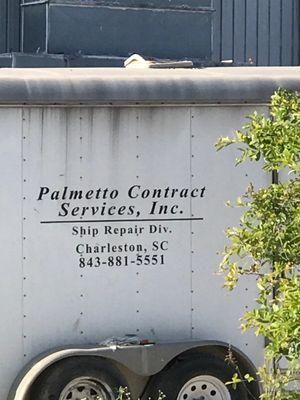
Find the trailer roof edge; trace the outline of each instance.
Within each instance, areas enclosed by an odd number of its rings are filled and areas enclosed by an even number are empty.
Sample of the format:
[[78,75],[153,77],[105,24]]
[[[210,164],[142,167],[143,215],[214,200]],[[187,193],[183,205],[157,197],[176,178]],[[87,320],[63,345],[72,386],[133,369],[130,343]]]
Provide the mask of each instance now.
[[185,104],[259,104],[268,102],[272,93],[280,87],[293,90],[300,90],[300,67],[227,67],[223,68],[188,69],[161,69],[90,68],[66,69],[62,68],[44,69],[0,69],[0,105],[123,105],[130,104],[147,105],[172,104],[176,105]]

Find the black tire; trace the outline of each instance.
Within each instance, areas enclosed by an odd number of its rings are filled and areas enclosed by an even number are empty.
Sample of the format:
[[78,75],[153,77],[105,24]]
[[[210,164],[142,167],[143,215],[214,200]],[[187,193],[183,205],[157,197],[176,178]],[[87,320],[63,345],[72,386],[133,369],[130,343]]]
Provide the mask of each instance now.
[[74,396],[68,397],[67,391],[69,390],[69,387],[73,388],[71,382],[78,382],[78,388],[75,386],[74,390],[85,390],[90,392],[91,398],[100,392],[105,400],[116,400],[120,387],[128,387],[126,380],[115,366],[107,360],[97,357],[79,357],[79,356],[62,360],[47,368],[34,383],[30,395],[30,400],[59,400],[64,397],[71,400]]
[[[216,398],[230,398],[230,400],[248,400],[247,391],[243,384],[238,385],[236,391],[230,386],[226,386],[229,396],[226,394],[221,395],[217,394],[215,389],[199,382],[202,388],[196,387],[194,383],[191,389],[187,389],[185,393],[181,392],[185,386],[191,379],[202,376],[208,376],[213,377],[212,382],[216,377],[220,383],[222,391],[226,382],[230,381],[235,371],[234,369],[221,359],[211,354],[202,353],[195,357],[181,360],[176,360],[170,367],[165,369],[156,375],[152,377],[143,397],[143,400],[149,400],[147,399],[157,400],[159,391],[160,391],[166,396],[166,400],[177,400],[180,393],[180,398],[190,400],[196,395],[197,398],[209,400]],[[195,390],[194,394],[189,390]],[[198,393],[203,391],[203,393]]]

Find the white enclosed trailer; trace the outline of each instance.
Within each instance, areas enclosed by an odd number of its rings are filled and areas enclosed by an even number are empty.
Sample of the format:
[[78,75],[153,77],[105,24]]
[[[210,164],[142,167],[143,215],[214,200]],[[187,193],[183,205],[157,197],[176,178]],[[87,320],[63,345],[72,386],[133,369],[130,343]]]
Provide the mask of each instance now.
[[[262,360],[264,341],[250,333],[240,334],[239,318],[257,297],[255,281],[245,280],[232,295],[222,289],[223,277],[216,274],[220,257],[216,254],[224,245],[224,229],[238,222],[238,211],[224,207],[226,200],[234,199],[243,192],[250,181],[259,187],[271,182],[271,176],[262,173],[256,164],[234,168],[236,153],[232,148],[217,154],[214,144],[220,135],[229,135],[243,124],[246,115],[255,110],[268,113],[269,97],[278,86],[294,89],[300,88],[300,70],[296,68],[220,68],[200,70],[127,70],[122,69],[26,70],[0,70],[0,148],[1,188],[0,204],[1,280],[0,294],[2,313],[0,329],[0,400],[35,400],[114,399],[117,386],[128,385],[134,398],[152,396],[161,388],[170,400],[194,399],[245,400],[249,389],[257,397],[259,389],[256,384],[234,391],[223,384],[233,374],[233,367],[223,361],[230,348],[242,371],[253,373]],[[121,337],[130,334],[125,343],[114,340],[102,343],[108,337]]]

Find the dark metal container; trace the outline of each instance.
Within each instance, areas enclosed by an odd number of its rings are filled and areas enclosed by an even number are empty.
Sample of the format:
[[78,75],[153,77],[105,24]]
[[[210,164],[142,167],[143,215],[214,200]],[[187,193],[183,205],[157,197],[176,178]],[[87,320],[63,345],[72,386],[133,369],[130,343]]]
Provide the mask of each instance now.
[[133,53],[139,53],[145,56],[176,59],[193,59],[197,61],[211,61],[212,39],[212,9],[210,0],[187,0],[183,2],[179,0],[155,0],[149,1],[137,0],[111,1],[75,0],[48,0],[44,1],[25,2],[22,6],[23,22],[23,41],[22,50],[28,53],[43,52],[55,54],[99,55],[106,56],[127,57]]
[[20,0],[0,0],[0,53],[4,53],[14,51],[19,51],[20,37]]

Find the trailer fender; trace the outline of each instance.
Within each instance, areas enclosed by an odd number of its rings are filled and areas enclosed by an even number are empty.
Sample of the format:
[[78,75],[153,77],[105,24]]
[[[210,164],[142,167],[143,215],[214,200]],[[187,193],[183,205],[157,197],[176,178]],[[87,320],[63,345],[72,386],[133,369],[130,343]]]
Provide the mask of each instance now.
[[71,347],[57,348],[41,354],[29,362],[21,371],[15,380],[11,388],[8,396],[8,400],[26,400],[31,386],[41,373],[51,365],[65,358],[80,356],[96,356],[108,359],[128,369],[135,374],[142,377],[148,377],[156,374],[169,365],[180,356],[182,358],[194,356],[202,352],[209,352],[225,356],[228,351],[229,347],[236,358],[243,368],[251,373],[255,373],[256,369],[247,356],[239,350],[224,342],[216,341],[202,341],[194,340],[169,343],[164,343],[140,345],[98,346]]

